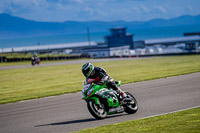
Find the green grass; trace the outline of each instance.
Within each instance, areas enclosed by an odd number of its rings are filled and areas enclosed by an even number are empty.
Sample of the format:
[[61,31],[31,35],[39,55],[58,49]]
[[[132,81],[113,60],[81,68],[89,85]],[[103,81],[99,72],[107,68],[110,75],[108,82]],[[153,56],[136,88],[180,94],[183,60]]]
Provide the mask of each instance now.
[[200,131],[200,108],[194,108],[196,109],[192,109],[178,112],[170,114],[153,117],[144,119],[134,120],[124,122],[108,125],[95,128],[86,129],[80,130],[81,131],[75,133],[79,133],[127,133],[175,133],[199,133]]
[[[44,67],[35,67],[19,69],[0,70],[0,104],[12,102],[49,96],[75,92],[82,90],[82,82],[85,78],[83,76],[81,72],[81,68],[82,64],[73,64],[71,65],[52,66]],[[200,58],[199,54],[194,56],[184,56],[168,57],[152,58],[133,60],[114,61],[108,62],[100,62],[94,63],[94,65],[104,67],[109,75],[116,80],[122,80],[123,84],[141,81],[154,79],[172,76],[185,74],[197,72],[200,72]]]
[[[33,54],[16,53],[15,53],[0,53],[0,58],[1,56],[5,56],[9,59],[10,58],[32,58]],[[5,62],[1,63],[0,61],[0,67],[8,66],[19,65],[26,65],[31,64],[31,61],[24,61],[20,62]],[[52,55],[44,54],[40,54],[37,56],[41,58],[44,57],[56,57],[63,56],[67,57],[72,56],[74,55],[62,55],[58,54]],[[61,60],[53,60],[49,61],[47,60],[41,61],[41,63],[45,63],[60,62],[73,60],[75,59],[70,59],[64,60],[65,59]],[[82,59],[78,59],[76,60],[80,60]]]
[[0,63],[0,67],[10,66],[23,65],[31,64],[31,61],[25,61],[21,62],[6,62]]
[[0,56],[6,56],[8,58],[30,58],[34,55],[32,54],[30,54],[18,53],[0,53]]

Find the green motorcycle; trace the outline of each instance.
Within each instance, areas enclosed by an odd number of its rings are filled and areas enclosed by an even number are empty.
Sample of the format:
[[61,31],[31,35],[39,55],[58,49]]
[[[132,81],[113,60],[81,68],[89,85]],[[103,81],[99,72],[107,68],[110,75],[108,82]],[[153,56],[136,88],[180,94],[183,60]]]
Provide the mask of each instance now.
[[[125,92],[130,99],[131,97],[132,101],[130,102],[123,102],[122,97],[115,91],[111,89],[108,89],[107,85],[106,87],[106,83],[99,85],[101,84],[94,84],[96,83],[89,84],[85,84],[84,82],[84,86],[82,91],[82,95],[83,99],[87,102],[87,106],[90,113],[97,119],[102,119],[106,117],[108,115],[125,112],[129,114],[133,114],[137,112],[138,108],[138,105],[136,100],[134,96],[128,92]],[[121,82],[119,81],[115,83],[118,85],[116,86],[120,86]]]

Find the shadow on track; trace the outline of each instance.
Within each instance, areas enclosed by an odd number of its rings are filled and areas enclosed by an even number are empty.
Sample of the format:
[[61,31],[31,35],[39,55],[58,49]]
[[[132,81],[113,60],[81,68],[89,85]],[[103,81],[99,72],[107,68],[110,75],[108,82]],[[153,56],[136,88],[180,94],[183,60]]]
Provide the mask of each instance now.
[[48,126],[62,125],[66,125],[70,124],[81,123],[93,121],[97,120],[94,118],[88,118],[90,119],[76,120],[68,121],[64,122],[50,123],[51,124],[38,125],[34,127]]
[[[94,121],[100,121],[94,118],[87,118],[89,119],[75,120],[62,122],[52,123],[41,125],[34,126],[36,127],[49,126],[64,125],[73,124],[78,123],[82,123]],[[104,119],[101,120],[104,120],[110,118],[112,118],[126,115],[128,114],[119,114],[117,115],[108,116]]]

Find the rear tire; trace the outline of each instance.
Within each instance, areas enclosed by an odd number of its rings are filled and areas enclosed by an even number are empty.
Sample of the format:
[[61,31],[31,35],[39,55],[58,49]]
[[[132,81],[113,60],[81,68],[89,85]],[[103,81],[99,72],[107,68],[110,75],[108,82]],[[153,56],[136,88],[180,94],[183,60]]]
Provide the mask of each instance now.
[[137,112],[138,108],[138,105],[136,99],[131,93],[127,92],[124,93],[126,93],[128,97],[132,98],[134,103],[132,104],[128,104],[124,105],[125,109],[125,112],[129,114],[133,114]]
[[93,116],[97,119],[104,119],[106,117],[107,113],[107,112],[104,105],[101,103],[100,102],[101,106],[100,108],[95,102],[94,99],[92,99],[87,102],[87,106],[89,111],[92,115]]

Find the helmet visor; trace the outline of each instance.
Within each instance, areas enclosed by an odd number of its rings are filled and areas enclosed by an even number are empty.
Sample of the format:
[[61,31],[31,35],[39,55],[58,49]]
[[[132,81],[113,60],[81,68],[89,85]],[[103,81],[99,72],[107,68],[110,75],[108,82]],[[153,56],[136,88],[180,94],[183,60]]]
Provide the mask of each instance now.
[[91,64],[88,68],[84,69],[82,69],[82,71],[85,76],[85,77],[89,77],[93,70],[93,66]]

